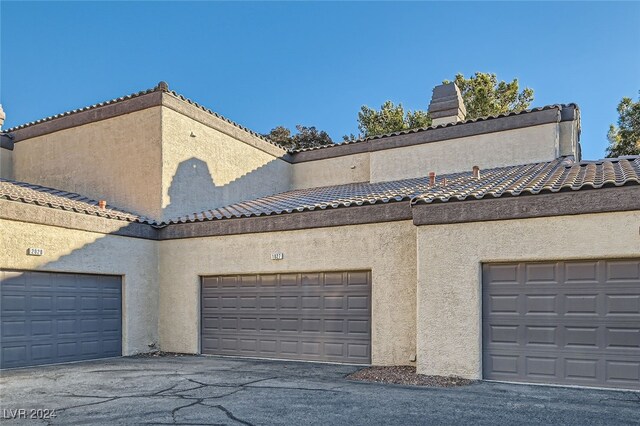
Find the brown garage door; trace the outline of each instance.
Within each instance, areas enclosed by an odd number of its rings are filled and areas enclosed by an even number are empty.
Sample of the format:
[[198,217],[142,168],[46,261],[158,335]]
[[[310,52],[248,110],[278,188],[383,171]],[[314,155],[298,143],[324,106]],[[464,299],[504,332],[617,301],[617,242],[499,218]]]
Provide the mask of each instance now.
[[485,379],[640,389],[640,259],[626,260],[576,261],[541,263],[488,264],[483,266],[483,367]]
[[201,352],[207,354],[324,361],[366,364],[370,362],[371,274],[367,271],[311,273],[203,277],[201,292]]

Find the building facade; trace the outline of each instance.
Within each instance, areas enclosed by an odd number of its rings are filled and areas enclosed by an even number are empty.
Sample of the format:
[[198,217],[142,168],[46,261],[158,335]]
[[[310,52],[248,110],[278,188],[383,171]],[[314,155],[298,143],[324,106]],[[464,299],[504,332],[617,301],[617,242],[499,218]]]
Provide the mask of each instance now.
[[0,155],[0,268],[2,276],[2,364],[4,368],[156,351],[387,365],[416,365],[419,373],[500,380],[640,389],[640,157],[585,161],[580,160],[580,117],[577,105],[558,105],[467,121],[459,92],[453,85],[437,86],[430,107],[436,125],[327,147],[291,152],[168,89],[164,82],[153,89],[2,131]]

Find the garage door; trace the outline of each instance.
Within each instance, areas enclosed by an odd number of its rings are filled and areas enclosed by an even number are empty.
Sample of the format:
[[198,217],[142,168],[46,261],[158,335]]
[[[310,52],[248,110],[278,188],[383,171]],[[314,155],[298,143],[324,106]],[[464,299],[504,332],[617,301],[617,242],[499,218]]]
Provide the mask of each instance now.
[[324,361],[366,364],[370,362],[370,333],[371,299],[370,271],[354,271],[348,272],[312,273],[206,277],[202,278],[201,305],[201,352],[207,354]]
[[640,259],[627,260],[577,261],[568,262],[492,264],[483,266],[483,369],[485,379],[640,389]]
[[120,356],[121,352],[121,278],[116,276],[106,276],[36,272],[0,271],[0,351],[1,355],[0,366],[4,368],[27,366]]

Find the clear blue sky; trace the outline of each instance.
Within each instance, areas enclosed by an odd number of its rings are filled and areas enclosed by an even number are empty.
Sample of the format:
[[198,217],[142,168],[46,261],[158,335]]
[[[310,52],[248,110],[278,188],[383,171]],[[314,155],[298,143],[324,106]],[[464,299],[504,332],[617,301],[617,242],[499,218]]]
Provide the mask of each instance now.
[[361,105],[378,106],[388,98],[412,109],[427,109],[432,87],[460,72],[469,75],[476,71],[495,72],[502,80],[516,78],[536,91],[534,105],[575,102],[582,108],[584,158],[603,158],[608,125],[616,121],[616,105],[624,95],[637,99],[640,88],[640,4],[631,2],[442,3],[288,2],[232,3],[210,2],[17,2],[1,1],[1,52],[0,99],[7,114],[5,128],[155,86],[158,81],[167,80],[170,88],[258,132],[267,132],[277,125],[294,126],[299,123],[325,129],[336,140],[349,133],[357,133],[357,113]]

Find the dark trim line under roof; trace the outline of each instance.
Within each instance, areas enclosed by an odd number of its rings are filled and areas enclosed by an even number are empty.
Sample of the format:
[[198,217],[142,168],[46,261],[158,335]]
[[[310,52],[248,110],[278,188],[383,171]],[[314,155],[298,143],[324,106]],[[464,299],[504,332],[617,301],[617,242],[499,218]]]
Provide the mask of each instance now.
[[[579,110],[576,104],[564,104],[550,105],[518,112],[484,117],[452,124],[446,124],[385,134],[343,143],[301,150],[289,151],[265,137],[169,89],[167,83],[161,82],[154,88],[78,109],[51,116],[4,130],[2,134],[12,136],[15,142],[92,122],[110,118],[156,106],[164,105],[163,100],[164,95],[183,102],[209,115],[219,119],[249,136],[257,138],[257,145],[246,140],[244,141],[289,163],[298,163],[395,148],[508,130],[544,124],[575,120],[579,118]],[[188,109],[180,112],[194,118]]]
[[402,131],[334,145],[329,145],[291,152],[291,163],[297,163],[319,160],[343,156],[423,144],[483,134],[498,132],[546,124],[577,120],[579,116],[579,108],[574,104],[560,104],[531,109],[518,112],[486,117],[454,123]]
[[320,146],[289,151],[293,154],[303,152],[315,151],[340,146],[355,144],[379,139],[416,133],[437,129],[490,120],[498,118],[510,117],[523,114],[539,111],[551,110],[552,109],[561,111],[561,116],[560,121],[567,121],[575,119],[575,110],[579,109],[576,103],[570,103],[566,104],[555,104],[531,108],[520,111],[486,116],[473,119],[469,119],[454,123],[449,123],[437,125],[404,130],[366,137],[359,138],[352,141],[348,141],[333,145],[324,145]]

